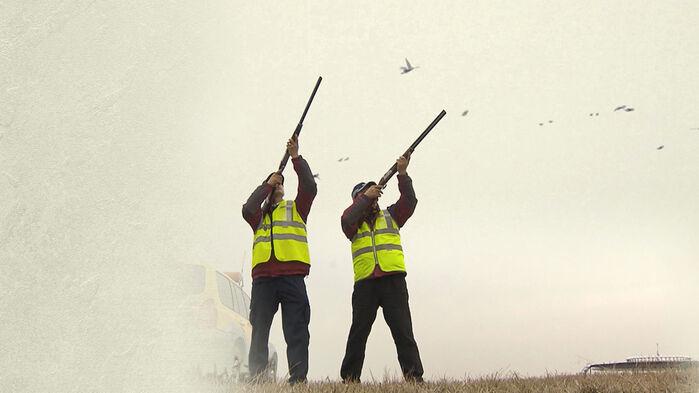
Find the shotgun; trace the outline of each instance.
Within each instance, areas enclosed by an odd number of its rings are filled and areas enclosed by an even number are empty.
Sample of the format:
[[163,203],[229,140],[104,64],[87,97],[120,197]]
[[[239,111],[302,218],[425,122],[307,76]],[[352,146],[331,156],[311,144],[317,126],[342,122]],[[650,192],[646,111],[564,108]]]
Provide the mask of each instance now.
[[[297,140],[303,126],[303,122],[322,80],[322,76],[319,76],[311,95],[307,103],[300,120],[295,129],[292,135],[292,139]],[[282,174],[288,162],[290,155],[286,148],[285,151],[276,173]],[[272,191],[267,198],[263,207],[264,212],[270,206],[273,193]]]
[[[292,139],[297,139],[300,133],[303,126],[303,122],[322,80],[322,77],[319,77],[310,97],[305,108],[300,120],[294,131],[292,135]],[[285,150],[284,155],[279,165],[277,173],[282,173],[284,169],[288,162],[290,156],[288,150]]]
[[[439,114],[410,146],[403,155],[404,157],[409,158],[416,148],[442,118],[446,115],[446,111],[442,110]],[[397,171],[397,165],[395,162],[390,169],[385,173],[378,183],[382,188],[386,186],[387,183],[390,179]]]

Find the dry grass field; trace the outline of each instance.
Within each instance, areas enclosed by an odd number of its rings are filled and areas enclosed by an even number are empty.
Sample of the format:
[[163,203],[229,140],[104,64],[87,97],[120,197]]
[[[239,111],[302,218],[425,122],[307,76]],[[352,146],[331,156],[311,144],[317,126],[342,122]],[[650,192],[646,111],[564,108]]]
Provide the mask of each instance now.
[[579,375],[551,375],[543,377],[521,377],[515,374],[505,376],[497,375],[475,379],[430,381],[423,384],[410,384],[388,380],[380,382],[375,381],[367,383],[346,385],[335,382],[312,382],[306,385],[290,386],[286,384],[238,384],[211,386],[211,392],[281,393],[285,392],[304,393],[323,393],[327,392],[348,393],[377,393],[381,392],[398,393],[408,392],[423,393],[446,393],[455,392],[478,393],[513,393],[517,392],[568,393],[693,393],[699,392],[699,369],[690,371],[675,371],[640,373]]

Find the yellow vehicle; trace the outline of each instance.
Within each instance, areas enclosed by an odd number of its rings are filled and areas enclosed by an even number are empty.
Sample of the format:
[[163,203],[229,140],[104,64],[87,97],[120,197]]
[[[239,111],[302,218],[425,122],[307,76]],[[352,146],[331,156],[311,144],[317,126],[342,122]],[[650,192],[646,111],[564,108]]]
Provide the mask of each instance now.
[[[221,272],[206,264],[187,264],[186,269],[186,278],[185,285],[189,303],[195,316],[190,337],[196,339],[197,355],[192,358],[200,375],[222,381],[242,382],[249,376],[248,357],[252,328],[249,320],[250,298],[242,289],[240,273]],[[277,354],[275,349],[270,343],[269,350],[269,378],[276,380],[277,362]]]

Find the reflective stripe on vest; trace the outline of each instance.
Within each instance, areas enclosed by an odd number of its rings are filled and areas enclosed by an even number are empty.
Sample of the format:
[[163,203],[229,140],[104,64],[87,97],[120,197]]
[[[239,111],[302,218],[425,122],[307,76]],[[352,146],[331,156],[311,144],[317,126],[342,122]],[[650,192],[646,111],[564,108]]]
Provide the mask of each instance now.
[[400,237],[399,228],[387,210],[381,210],[376,218],[373,231],[365,220],[362,222],[356,234],[352,240],[352,253],[355,281],[369,277],[377,264],[383,272],[405,271],[404,261]]
[[310,264],[310,259],[307,241],[306,227],[297,210],[294,201],[281,201],[274,209],[271,214],[271,219],[269,213],[264,215],[255,232],[253,240],[252,268],[258,265],[269,261],[273,248],[276,259],[281,262],[296,261]]

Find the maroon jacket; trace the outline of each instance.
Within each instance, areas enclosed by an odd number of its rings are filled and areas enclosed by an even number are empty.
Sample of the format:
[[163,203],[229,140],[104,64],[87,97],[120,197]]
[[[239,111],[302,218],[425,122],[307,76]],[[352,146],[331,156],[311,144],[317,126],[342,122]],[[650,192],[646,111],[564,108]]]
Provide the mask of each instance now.
[[[373,201],[367,197],[362,193],[355,198],[352,204],[343,213],[341,219],[342,228],[347,238],[351,241],[357,232],[362,222],[366,221],[370,227],[373,227],[378,211],[371,208]],[[417,199],[412,184],[412,179],[407,175],[397,175],[400,196],[398,200],[395,204],[391,205],[387,209],[400,229],[412,215],[417,204]],[[406,274],[403,272],[385,272],[381,270],[379,265],[377,264],[372,274],[369,278],[376,278],[394,274]]]
[[[317,193],[317,186],[310,168],[307,162],[299,155],[296,159],[292,158],[293,167],[298,176],[298,188],[295,200],[297,210],[304,222],[306,222],[313,201]],[[269,261],[257,265],[252,271],[252,277],[254,282],[257,278],[269,277],[299,275],[305,276],[309,274],[310,268],[308,264],[297,261],[291,261],[279,262],[272,252]],[[255,189],[243,206],[242,211],[242,215],[251,227],[254,234],[263,217],[263,214],[268,214],[271,210],[263,213],[262,206],[263,203],[272,191],[273,187],[264,182]]]

